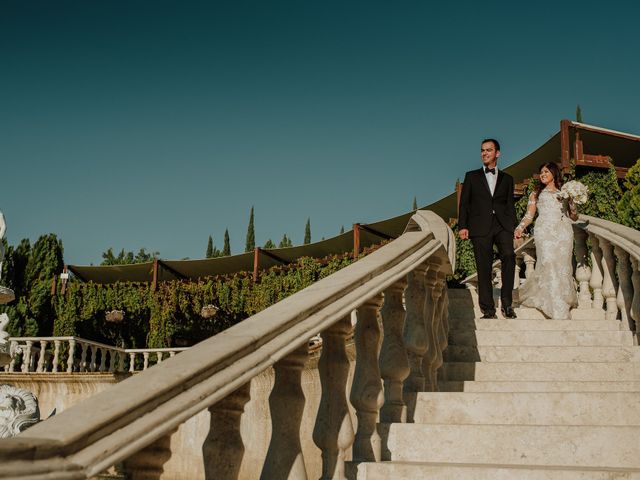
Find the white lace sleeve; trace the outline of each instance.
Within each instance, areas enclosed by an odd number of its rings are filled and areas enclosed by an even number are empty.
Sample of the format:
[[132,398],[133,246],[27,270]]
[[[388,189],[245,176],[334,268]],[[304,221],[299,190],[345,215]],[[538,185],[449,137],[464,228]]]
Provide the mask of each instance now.
[[516,228],[521,230],[525,230],[532,222],[534,218],[536,212],[537,206],[537,196],[534,191],[529,195],[529,199],[526,211],[524,216],[519,224]]

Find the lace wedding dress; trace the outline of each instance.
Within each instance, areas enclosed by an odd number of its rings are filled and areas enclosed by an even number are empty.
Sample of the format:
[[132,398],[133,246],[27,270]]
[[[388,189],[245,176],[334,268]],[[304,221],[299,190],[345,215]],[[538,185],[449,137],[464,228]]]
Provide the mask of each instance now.
[[538,198],[532,193],[529,200],[528,211],[535,212],[536,206],[538,211],[534,234],[537,260],[533,274],[524,282],[519,291],[520,305],[537,308],[547,316],[553,319],[570,319],[570,308],[577,305],[577,296],[573,276],[572,256],[574,239],[571,219],[569,218],[567,203],[558,197],[556,192],[543,190]]

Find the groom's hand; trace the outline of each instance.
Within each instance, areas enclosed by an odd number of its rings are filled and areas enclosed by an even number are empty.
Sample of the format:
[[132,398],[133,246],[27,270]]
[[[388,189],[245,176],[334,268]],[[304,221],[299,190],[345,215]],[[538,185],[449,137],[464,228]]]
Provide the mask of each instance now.
[[469,237],[469,233],[468,229],[460,229],[458,233],[459,237],[463,240],[467,240]]

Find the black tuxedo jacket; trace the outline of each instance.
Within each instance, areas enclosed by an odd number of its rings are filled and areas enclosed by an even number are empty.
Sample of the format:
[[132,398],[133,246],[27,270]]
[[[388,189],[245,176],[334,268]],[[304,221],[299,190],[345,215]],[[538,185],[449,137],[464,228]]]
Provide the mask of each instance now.
[[494,212],[497,219],[501,226],[509,232],[513,232],[516,224],[516,219],[514,203],[514,184],[513,177],[501,170],[497,171],[498,176],[493,197],[484,174],[484,168],[466,172],[462,190],[459,208],[459,218],[458,225],[459,229],[468,229],[470,237],[488,235],[490,231]]

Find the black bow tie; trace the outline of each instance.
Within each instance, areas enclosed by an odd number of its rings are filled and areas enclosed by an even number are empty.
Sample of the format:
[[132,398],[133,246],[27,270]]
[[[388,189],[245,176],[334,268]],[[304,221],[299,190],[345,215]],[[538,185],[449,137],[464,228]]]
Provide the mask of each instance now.
[[490,173],[495,175],[496,171],[495,168],[491,168],[485,167],[484,171],[486,175],[486,173]]

